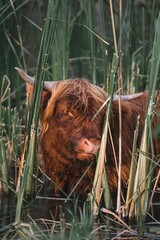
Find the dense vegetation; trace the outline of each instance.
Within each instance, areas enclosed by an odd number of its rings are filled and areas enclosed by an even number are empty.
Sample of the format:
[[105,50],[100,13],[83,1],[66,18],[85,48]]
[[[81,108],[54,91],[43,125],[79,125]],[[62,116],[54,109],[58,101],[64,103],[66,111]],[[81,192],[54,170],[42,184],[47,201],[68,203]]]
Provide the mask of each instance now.
[[[143,171],[144,166],[153,167],[154,161],[147,161],[148,144],[146,139],[150,140],[149,133],[155,105],[153,98],[154,91],[159,88],[160,40],[160,0],[154,0],[143,1],[139,0],[118,0],[53,0],[47,1],[25,0],[1,0],[0,5],[0,105],[0,176],[1,214],[0,234],[6,239],[112,239],[116,234],[128,236],[144,236],[149,239],[158,239],[155,228],[150,228],[147,234],[147,229],[141,228],[147,216],[150,216],[150,221],[155,224],[160,224],[154,215],[149,211],[155,191],[150,195],[148,190],[152,175],[144,181],[148,173]],[[135,229],[124,223],[121,218],[124,213],[119,189],[117,196],[117,215],[110,211],[111,207],[109,200],[111,197],[108,191],[104,200],[106,209],[100,211],[102,224],[95,223],[90,207],[92,207],[92,213],[97,212],[97,205],[87,203],[79,210],[78,200],[72,199],[71,203],[61,209],[61,204],[57,203],[59,214],[57,218],[55,210],[42,218],[48,218],[35,220],[30,213],[36,209],[37,200],[35,194],[41,198],[43,209],[48,198],[45,182],[49,181],[41,169],[37,148],[37,141],[39,104],[42,91],[42,81],[46,79],[51,81],[63,79],[84,76],[92,82],[105,88],[111,96],[117,91],[121,94],[149,90],[149,96],[148,103],[150,107],[146,114],[146,122],[141,152],[145,152],[146,154],[140,154],[138,167],[131,174],[130,183],[136,183],[140,177],[142,188],[138,188],[135,198],[132,192],[134,184],[129,188],[127,198],[124,202],[125,211],[130,218],[136,217],[137,224]],[[35,89],[31,106],[25,106],[25,85],[13,67],[18,66],[36,77]],[[111,221],[112,225],[109,229],[108,221]],[[27,216],[28,208],[32,210]],[[99,194],[98,188],[95,193]],[[95,198],[100,197],[95,194]]]

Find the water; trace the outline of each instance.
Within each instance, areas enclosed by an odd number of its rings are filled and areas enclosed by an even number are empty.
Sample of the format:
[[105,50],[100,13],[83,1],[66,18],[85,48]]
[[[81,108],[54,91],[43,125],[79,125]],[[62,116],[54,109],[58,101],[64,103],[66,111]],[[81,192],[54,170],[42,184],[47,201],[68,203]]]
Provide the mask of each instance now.
[[[99,217],[93,221],[93,220],[90,214],[89,207],[88,203],[83,204],[83,202],[73,198],[69,201],[65,202],[65,199],[60,198],[54,198],[49,190],[44,192],[44,194],[38,196],[34,196],[23,204],[21,219],[23,224],[19,226],[23,228],[25,227],[25,231],[29,232],[33,231],[37,239],[50,239],[51,233],[57,237],[56,239],[67,239],[66,236],[70,236],[71,231],[73,235],[72,240],[78,233],[78,236],[86,237],[87,240],[92,234],[94,237],[89,239],[107,240],[114,239],[135,240],[134,239],[156,240],[160,239],[160,193],[156,194],[155,202],[152,207],[152,214],[147,216],[147,222],[144,224],[135,224],[135,222],[130,225],[126,222],[129,228],[123,226],[123,224],[115,222],[114,219],[108,221],[108,217],[104,214]],[[16,198],[13,193],[8,196],[1,198],[0,205],[0,237],[6,236],[7,231],[3,229],[10,224],[14,223],[15,219],[16,203]],[[12,235],[4,239],[26,239],[24,238],[12,238],[14,234]],[[45,237],[42,236],[42,231]],[[84,238],[76,238],[79,239],[86,239]]]

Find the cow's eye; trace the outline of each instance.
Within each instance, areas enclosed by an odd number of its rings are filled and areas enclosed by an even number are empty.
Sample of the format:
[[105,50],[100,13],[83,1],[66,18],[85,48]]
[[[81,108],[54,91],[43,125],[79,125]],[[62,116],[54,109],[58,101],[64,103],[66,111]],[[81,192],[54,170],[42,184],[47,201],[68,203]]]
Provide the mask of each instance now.
[[59,114],[59,118],[63,120],[64,119],[65,120],[73,118],[74,116],[72,112],[68,110],[64,110]]

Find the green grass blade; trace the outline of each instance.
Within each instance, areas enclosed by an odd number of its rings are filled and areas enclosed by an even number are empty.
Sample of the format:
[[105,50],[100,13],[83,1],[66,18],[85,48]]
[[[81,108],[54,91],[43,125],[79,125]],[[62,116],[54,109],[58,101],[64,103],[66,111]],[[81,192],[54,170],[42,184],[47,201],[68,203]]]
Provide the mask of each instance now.
[[9,192],[9,180],[8,165],[6,154],[6,149],[3,138],[2,137],[1,135],[0,140],[0,176],[2,184],[2,189],[5,194],[8,194]]
[[[42,94],[44,77],[45,69],[48,58],[48,52],[50,51],[51,45],[51,41],[53,37],[54,33],[55,25],[53,19],[51,19],[52,12],[55,6],[53,1],[49,1],[47,15],[45,22],[44,29],[42,36],[40,49],[37,66],[37,73],[35,81],[35,87],[34,89],[30,115],[28,128],[29,126],[28,137],[28,145],[26,155],[26,162],[23,173],[23,176],[20,183],[20,186],[18,194],[15,222],[19,222],[20,220],[22,206],[23,202],[24,193],[25,191],[26,195],[30,195],[31,193],[33,169],[35,161],[35,153],[37,141],[37,129],[39,112],[41,95]],[[58,11],[58,5],[59,1],[56,6],[56,7]]]
[[[104,122],[104,127],[102,136],[100,149],[98,158],[97,163],[94,180],[93,185],[92,193],[93,197],[91,200],[93,214],[96,215],[97,215],[101,197],[102,175],[103,177],[104,167],[105,155],[108,132],[108,129],[109,119],[112,102],[113,92],[115,79],[115,75],[117,70],[119,58],[116,54],[114,54],[113,59],[110,78],[109,92],[111,99],[107,108],[106,117],[106,118]],[[111,199],[111,195],[107,196],[106,195],[105,199]],[[110,195],[110,191],[109,190],[104,192],[107,194],[108,192]],[[109,184],[106,182],[105,186],[107,186]],[[107,181],[107,178],[104,180]],[[111,205],[110,208],[112,207]]]
[[[152,120],[153,120],[156,101],[155,102],[154,97],[156,86],[160,63],[160,27],[159,29],[160,23],[160,13],[159,15],[155,30],[155,35],[153,43],[153,47],[151,60],[149,88],[148,107],[146,115],[144,130],[141,143],[140,151],[138,161],[138,163],[135,181],[134,192],[136,194],[138,188],[139,190],[139,196],[140,202],[139,207],[135,214],[139,222],[140,221],[145,221],[148,209],[149,193],[150,193],[152,174],[150,173],[150,169],[153,168],[154,152],[150,153],[152,154],[152,159],[150,162],[149,157],[149,145],[150,143],[152,147],[153,140],[152,137]],[[130,216],[132,216],[134,212],[130,212]],[[132,204],[132,208],[133,210],[133,205],[137,202],[133,203]],[[136,205],[135,208],[136,210]]]

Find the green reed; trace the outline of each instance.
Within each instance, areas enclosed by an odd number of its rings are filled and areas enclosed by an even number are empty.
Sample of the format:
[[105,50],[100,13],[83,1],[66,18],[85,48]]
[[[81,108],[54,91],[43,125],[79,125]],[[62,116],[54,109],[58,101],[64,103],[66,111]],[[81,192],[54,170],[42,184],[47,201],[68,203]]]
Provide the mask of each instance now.
[[[3,188],[3,192],[8,193],[9,189],[13,190],[17,189],[17,204],[15,222],[18,223],[15,228],[19,234],[15,233],[15,239],[21,235],[22,239],[27,239],[28,235],[32,239],[39,238],[42,233],[34,221],[32,221],[37,230],[34,237],[31,233],[31,226],[22,226],[19,222],[21,218],[23,204],[25,193],[28,195],[32,192],[34,184],[33,175],[34,171],[37,166],[38,155],[37,148],[37,126],[38,122],[39,106],[43,85],[43,80],[58,80],[73,77],[81,76],[86,77],[92,82],[108,88],[108,85],[113,84],[115,92],[120,86],[123,92],[127,92],[131,93],[149,89],[148,113],[146,115],[146,121],[144,135],[140,151],[136,149],[136,142],[137,134],[135,131],[135,138],[133,148],[130,178],[128,185],[129,187],[126,202],[127,213],[131,219],[136,216],[139,222],[144,221],[148,210],[149,192],[151,188],[152,171],[155,167],[156,160],[152,156],[148,156],[148,141],[152,142],[151,127],[152,117],[151,113],[154,112],[154,106],[153,93],[156,88],[156,84],[158,76],[160,44],[159,39],[159,19],[157,20],[159,8],[156,0],[149,1],[143,7],[139,4],[136,8],[134,1],[92,1],[76,0],[74,7],[72,1],[54,1],[50,1],[47,16],[45,20],[45,26],[42,33],[41,45],[39,46],[40,41],[35,34],[33,38],[38,44],[35,52],[31,47],[31,50],[26,48],[26,35],[28,35],[28,28],[25,27],[26,19],[31,27],[35,29],[38,24],[26,17],[24,22],[21,10],[23,6],[34,3],[38,8],[39,2],[27,0],[22,3],[21,1],[6,1],[2,0],[0,4],[0,79],[6,74],[10,80],[5,85],[1,84],[0,115],[0,146],[1,150],[0,159],[0,178]],[[29,71],[33,72],[36,76],[34,93],[31,105],[28,123],[26,123],[24,108],[24,96],[22,82],[18,76],[14,69],[15,65],[26,69],[26,64]],[[111,209],[113,205],[109,204],[111,199],[110,192],[107,181],[107,177],[104,172],[99,184],[103,186],[103,193],[105,200],[105,207]],[[111,74],[112,58],[115,52],[120,58],[119,71],[116,71],[117,67],[117,62],[114,69],[117,74],[116,76]],[[71,226],[70,239],[74,236],[78,230],[75,219]],[[11,166],[15,169],[14,186],[10,184],[9,176]],[[117,205],[118,210],[121,206],[120,193],[118,194]],[[17,177],[19,168],[24,171],[18,175],[21,177],[17,180]],[[95,193],[94,200],[100,199],[100,195]],[[135,164],[135,158],[138,151],[140,156]],[[109,95],[113,95],[113,89],[108,89]],[[142,170],[141,182],[137,182]],[[37,64],[36,72],[31,69]],[[39,52],[38,63],[37,60],[36,51]],[[63,231],[61,238],[65,238],[66,236]],[[96,181],[99,175],[99,170],[97,170]],[[33,62],[28,64],[27,58]],[[146,171],[142,171],[145,163]],[[45,232],[43,238],[49,236]],[[155,28],[156,21],[158,21],[157,27]],[[26,8],[22,12],[25,15]],[[96,212],[100,208],[96,206]],[[85,222],[85,216],[81,222]],[[92,231],[93,226],[91,225],[90,231]],[[153,45],[153,38],[155,34],[154,43]],[[121,189],[119,184],[119,193]],[[109,45],[105,44],[109,41]]]
[[[37,75],[36,75],[34,88],[29,117],[28,132],[26,146],[27,146],[26,151],[26,163],[24,169],[22,178],[20,183],[20,187],[18,192],[17,207],[15,219],[15,223],[20,221],[22,205],[23,203],[24,191],[27,196],[32,194],[31,193],[32,189],[32,185],[33,171],[35,162],[35,158],[37,139],[37,132],[38,120],[40,104],[41,95],[43,90],[43,83],[48,59],[52,41],[54,34],[53,35],[55,28],[55,22],[53,18],[51,18],[53,10],[57,13],[59,9],[59,1],[57,1],[55,9],[54,1],[50,1],[48,5],[47,16],[45,21],[44,28],[42,35],[41,43],[37,66]],[[58,16],[55,16],[55,20],[56,18]]]
[[92,203],[91,201],[93,214],[96,215],[98,214],[99,205],[101,200],[102,192],[101,188],[104,184],[104,196],[105,204],[110,210],[112,207],[112,200],[109,188],[108,186],[108,182],[106,174],[104,173],[104,169],[106,165],[105,161],[106,143],[107,143],[108,131],[110,115],[112,103],[113,94],[115,78],[116,73],[118,65],[119,58],[116,54],[113,56],[113,60],[111,70],[109,86],[109,92],[108,90],[110,100],[107,108],[106,115],[104,123],[104,127],[102,137],[100,149],[98,158],[97,163],[96,171],[95,172],[95,176],[93,184],[92,197]]
[[9,169],[17,166],[17,158],[20,154],[21,150],[22,139],[21,134],[22,126],[20,117],[18,112],[16,108],[12,109],[11,104],[11,98],[10,81],[7,76],[4,76],[2,80],[1,90],[0,97],[0,146],[1,150],[0,163],[0,176],[2,183],[2,193],[9,193],[10,184],[9,181]]
[[[146,114],[146,119],[144,129],[138,160],[137,170],[135,175],[135,166],[133,172],[130,177],[131,177],[129,184],[132,184],[133,197],[129,192],[130,187],[128,191],[129,197],[126,202],[128,205],[128,200],[132,198],[131,203],[130,214],[129,212],[130,217],[136,216],[138,220],[143,222],[146,218],[149,206],[148,207],[150,193],[151,189],[151,184],[153,173],[154,167],[155,169],[156,163],[154,157],[153,145],[152,126],[152,121],[155,114],[156,102],[155,95],[155,91],[157,83],[158,71],[159,73],[160,59],[159,54],[160,50],[159,46],[160,42],[160,32],[159,28],[160,20],[160,15],[159,15],[156,26],[155,30],[155,34],[153,42],[153,46],[151,60],[149,68],[150,69],[149,86],[148,108]],[[148,154],[149,149],[149,145],[151,145],[150,149],[152,150],[151,155]],[[133,189],[134,184],[134,191]],[[138,203],[139,200],[139,205]]]

